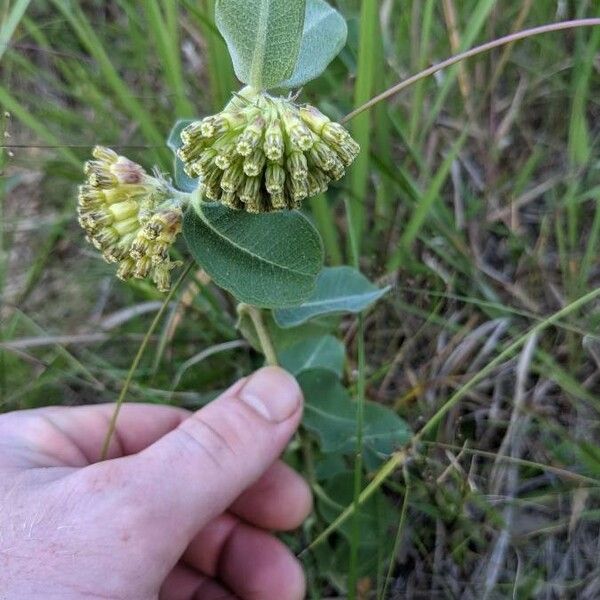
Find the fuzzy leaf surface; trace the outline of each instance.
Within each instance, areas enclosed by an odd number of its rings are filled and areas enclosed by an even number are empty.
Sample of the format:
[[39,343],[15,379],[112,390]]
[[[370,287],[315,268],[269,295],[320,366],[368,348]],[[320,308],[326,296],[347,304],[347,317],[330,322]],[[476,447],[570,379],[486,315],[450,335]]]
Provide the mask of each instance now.
[[342,377],[345,358],[345,348],[343,343],[336,338],[330,335],[314,337],[302,340],[283,351],[280,355],[280,360],[281,366],[291,373],[296,376],[305,371],[318,368],[328,370],[340,377]]
[[209,274],[216,284],[233,294],[238,301],[264,308],[277,308],[298,304],[308,297],[314,289],[316,278],[323,265],[323,248],[319,234],[309,220],[297,211],[284,211],[258,215],[229,209],[220,204],[198,202],[197,197],[184,217],[184,235],[190,251],[200,266]]
[[299,54],[306,10],[306,0],[218,0],[216,7],[216,24],[227,44],[237,77],[244,83],[260,90],[276,87],[292,75]]
[[[323,452],[349,454],[355,451],[356,443],[356,404],[350,397],[349,393],[340,383],[335,373],[321,368],[302,372],[298,377],[298,381],[304,393],[305,399],[304,426],[318,437]],[[371,451],[380,455],[388,455],[408,442],[412,433],[406,422],[390,409],[378,403],[365,401],[363,440],[365,452]]]
[[283,88],[294,88],[299,87],[316,78],[321,74],[345,46],[348,34],[347,24],[343,16],[335,9],[323,0],[306,0],[306,15],[299,56],[292,76],[279,86]]
[[331,314],[348,312],[353,313],[358,313],[370,306],[388,292],[390,288],[379,288],[373,284],[357,270],[351,267],[345,266],[323,269],[317,281],[315,289],[309,298],[299,306],[278,310],[274,314],[276,322],[282,327],[294,327],[316,317]]

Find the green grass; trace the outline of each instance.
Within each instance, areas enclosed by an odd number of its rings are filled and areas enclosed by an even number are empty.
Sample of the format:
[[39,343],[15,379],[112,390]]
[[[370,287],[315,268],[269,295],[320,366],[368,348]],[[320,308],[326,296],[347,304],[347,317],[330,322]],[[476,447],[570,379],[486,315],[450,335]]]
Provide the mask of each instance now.
[[[317,498],[314,518],[285,541],[305,560],[311,598],[478,598],[488,584],[488,598],[595,598],[600,470],[600,360],[598,303],[600,234],[599,115],[597,64],[600,27],[546,34],[483,54],[419,82],[361,115],[349,124],[364,150],[353,170],[326,198],[313,200],[307,207],[323,236],[330,265],[350,256],[373,279],[395,283],[394,291],[359,323],[344,317],[337,330],[348,346],[347,382],[356,395],[392,406],[420,434],[413,446],[375,463],[360,464],[351,482],[362,497],[373,496],[348,529],[335,517],[354,514],[354,503],[331,487],[339,470],[348,475],[351,465],[322,455],[310,437],[287,453],[289,461],[309,478]],[[237,88],[227,51],[213,24],[214,0],[75,2],[7,2],[0,11],[0,131],[5,137],[0,156],[0,409],[116,400],[131,376],[127,399],[199,407],[235,379],[261,364],[261,356],[239,343],[234,305],[220,290],[191,275],[177,290],[161,323],[152,323],[164,299],[147,284],[121,284],[86,245],[73,214],[81,166],[95,143],[110,145],[148,167],[170,168],[171,158],[164,141],[174,119],[217,111]],[[350,22],[349,45],[321,79],[307,85],[301,97],[340,117],[378,93],[453,54],[442,2],[411,0],[387,3],[346,0],[336,3]],[[453,1],[460,50],[556,19],[557,2]],[[599,16],[594,2],[565,3],[561,20]],[[583,488],[588,496],[581,514],[574,512],[574,498]],[[131,372],[132,362],[145,338],[146,350]],[[468,97],[459,84],[466,76]]]

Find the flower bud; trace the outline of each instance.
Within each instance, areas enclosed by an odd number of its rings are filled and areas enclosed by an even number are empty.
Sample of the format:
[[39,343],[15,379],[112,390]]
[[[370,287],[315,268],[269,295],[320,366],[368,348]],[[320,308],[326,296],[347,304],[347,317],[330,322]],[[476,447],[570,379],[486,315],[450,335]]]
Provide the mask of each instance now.
[[265,135],[264,152],[268,160],[276,162],[283,158],[285,147],[284,139],[282,133],[279,119],[274,119],[269,125]]
[[297,205],[301,203],[308,195],[308,183],[307,179],[292,179],[291,182],[292,196],[295,204]]
[[309,155],[315,165],[325,172],[332,170],[335,164],[337,157],[336,153],[328,146],[319,140],[311,149]]
[[271,204],[274,210],[282,210],[287,208],[287,203],[283,191],[281,192],[271,194]]
[[231,192],[223,192],[219,200],[226,206],[232,209],[237,210],[241,210],[245,207],[239,197],[235,191]]
[[255,148],[259,145],[262,140],[264,129],[264,121],[261,117],[257,117],[253,122],[248,125],[238,140],[236,148],[239,155],[246,157],[249,156]]
[[284,189],[284,185],[286,177],[286,172],[282,167],[275,163],[272,163],[268,165],[266,173],[265,183],[267,191],[273,196],[282,193]]
[[326,175],[322,172],[317,171],[313,171],[308,173],[307,181],[308,183],[308,196],[315,196],[325,192],[327,189],[328,179]]
[[232,193],[236,191],[240,186],[244,176],[242,162],[238,160],[236,163],[226,170],[222,177],[220,184],[221,189],[225,192]]
[[299,116],[308,126],[314,132],[320,137],[324,125],[331,122],[331,120],[314,107],[307,105],[299,108]]
[[308,173],[308,169],[307,160],[304,153],[297,151],[293,151],[288,158],[288,169],[293,179],[299,179],[301,180],[306,178]]
[[131,258],[126,258],[122,260],[121,259],[117,273],[117,277],[122,280],[125,281],[133,277],[136,267],[136,261]]
[[255,177],[261,174],[264,168],[266,161],[266,157],[261,149],[256,149],[252,154],[246,157],[243,168],[245,174],[249,177]]
[[245,204],[245,207],[248,212],[256,213],[261,212],[260,190],[261,182],[260,177],[247,177],[245,180],[239,195],[240,200]]
[[284,112],[284,121],[287,133],[291,142],[292,149],[298,150],[302,152],[309,150],[314,145],[315,137],[295,112],[289,110]]

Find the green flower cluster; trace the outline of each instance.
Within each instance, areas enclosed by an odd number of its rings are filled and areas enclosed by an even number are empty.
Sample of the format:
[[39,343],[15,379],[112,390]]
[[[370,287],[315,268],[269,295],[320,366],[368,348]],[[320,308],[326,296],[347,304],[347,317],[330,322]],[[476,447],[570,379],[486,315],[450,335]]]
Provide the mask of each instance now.
[[174,197],[175,193],[164,180],[150,175],[139,165],[107,148],[98,146],[93,151],[94,160],[88,161],[85,166],[87,182],[79,188],[78,205],[79,223],[86,232],[88,241],[101,251],[106,261],[119,264],[117,276],[122,279],[151,277],[160,291],[168,291],[170,287],[170,271],[180,264],[170,260],[169,250],[182,228],[182,208]]
[[192,123],[181,132],[183,144],[177,153],[191,178],[201,178],[204,196],[210,200],[221,202],[231,208],[255,213],[298,208],[304,199],[325,192],[331,181],[339,180],[358,155],[360,147],[341,125],[332,121],[312,106],[297,106],[288,100],[261,94],[248,98],[241,93],[220,113]]

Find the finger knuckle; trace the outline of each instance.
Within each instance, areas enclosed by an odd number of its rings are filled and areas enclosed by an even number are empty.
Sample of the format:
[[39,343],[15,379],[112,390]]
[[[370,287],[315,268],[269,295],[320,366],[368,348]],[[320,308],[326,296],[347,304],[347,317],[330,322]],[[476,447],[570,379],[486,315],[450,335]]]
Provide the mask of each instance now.
[[221,468],[232,460],[239,460],[240,456],[249,443],[250,437],[247,424],[243,423],[243,417],[234,407],[231,411],[220,414],[218,419],[211,418],[200,412],[194,414],[180,425],[180,430],[192,452],[200,451],[207,455],[216,465]]

